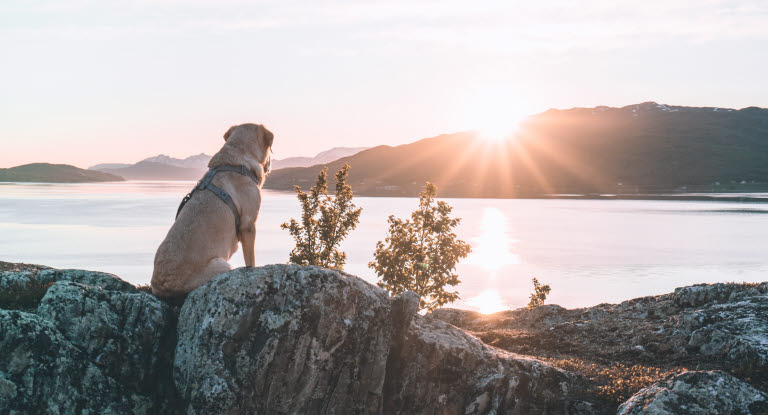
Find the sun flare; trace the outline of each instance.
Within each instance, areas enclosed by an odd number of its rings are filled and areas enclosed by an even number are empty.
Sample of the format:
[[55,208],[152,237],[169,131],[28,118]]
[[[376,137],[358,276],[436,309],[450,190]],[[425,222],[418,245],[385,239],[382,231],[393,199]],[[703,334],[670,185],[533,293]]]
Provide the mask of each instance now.
[[479,295],[472,297],[465,301],[466,306],[483,314],[490,314],[509,309],[509,305],[504,303],[504,301],[496,290],[487,290],[480,293]]

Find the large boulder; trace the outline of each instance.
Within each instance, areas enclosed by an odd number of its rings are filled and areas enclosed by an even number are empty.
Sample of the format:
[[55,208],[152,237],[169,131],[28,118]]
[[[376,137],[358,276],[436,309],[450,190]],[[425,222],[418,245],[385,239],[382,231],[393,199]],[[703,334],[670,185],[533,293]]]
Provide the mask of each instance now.
[[0,310],[0,401],[0,413],[7,414],[102,414],[147,414],[153,405],[149,398],[131,393],[113,379],[103,373],[99,367],[90,361],[84,352],[74,346],[48,321],[34,314],[12,310]]
[[768,395],[744,382],[722,372],[718,371],[693,371],[675,375],[642,389],[621,405],[617,415],[675,415],[679,414],[700,415],[762,415],[768,413]]
[[63,280],[55,283],[48,290],[37,309],[37,316],[52,323],[71,344],[84,352],[88,360],[95,364],[107,375],[117,380],[127,389],[146,396],[153,396],[160,392],[168,392],[160,385],[170,380],[169,364],[175,338],[173,316],[167,305],[150,294],[136,290],[132,292],[103,290],[100,286],[90,286]]
[[408,414],[412,413],[427,414],[550,414],[589,413],[589,405],[574,397],[578,395],[577,383],[571,375],[535,359],[513,354],[489,347],[470,335],[445,322],[429,317],[415,316],[397,353],[389,356],[397,364],[390,367],[387,373],[385,413]]
[[136,413],[172,413],[175,400],[171,371],[172,354],[175,344],[175,313],[165,303],[110,274],[78,270],[33,269],[3,272],[0,276],[0,287],[16,289],[15,294],[36,293],[38,304],[27,301],[23,308],[29,313],[16,310],[2,310],[0,326],[0,413]]
[[238,413],[380,413],[383,401],[382,388],[392,331],[389,300],[385,292],[351,275],[314,267],[276,265],[259,268],[238,269],[222,275],[190,294],[181,310],[178,326],[178,340],[174,365],[177,389],[189,403],[188,413],[207,414]]

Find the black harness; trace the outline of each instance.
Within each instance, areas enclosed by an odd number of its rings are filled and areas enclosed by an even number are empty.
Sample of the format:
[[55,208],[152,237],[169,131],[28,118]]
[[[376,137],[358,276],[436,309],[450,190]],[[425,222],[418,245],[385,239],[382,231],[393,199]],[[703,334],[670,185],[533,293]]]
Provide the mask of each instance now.
[[251,171],[244,166],[221,165],[210,169],[190,192],[183,199],[177,211],[176,218],[179,215],[185,205],[197,190],[209,190],[221,199],[230,209],[233,213],[235,217],[236,232],[239,236],[239,230],[241,222],[237,207],[228,193],[219,187],[213,184],[212,181],[216,173],[225,171],[238,173],[245,176],[250,177],[257,185],[261,184],[259,178]]

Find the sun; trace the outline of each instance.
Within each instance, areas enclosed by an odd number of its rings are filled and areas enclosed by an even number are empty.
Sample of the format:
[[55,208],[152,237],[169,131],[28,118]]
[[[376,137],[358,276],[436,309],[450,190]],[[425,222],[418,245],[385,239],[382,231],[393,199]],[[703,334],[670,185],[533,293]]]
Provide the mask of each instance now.
[[530,113],[526,103],[516,98],[515,92],[505,85],[486,85],[467,92],[463,98],[463,102],[461,118],[469,130],[477,131],[480,138],[493,142],[501,142],[512,139],[515,135],[519,125]]
[[496,290],[491,289],[482,292],[477,295],[466,300],[464,305],[483,314],[492,314],[501,311],[510,309],[509,305],[505,303],[499,294]]
[[493,142],[501,142],[510,139],[514,136],[514,129],[502,124],[496,125],[488,125],[483,127],[478,130],[478,134],[481,139]]

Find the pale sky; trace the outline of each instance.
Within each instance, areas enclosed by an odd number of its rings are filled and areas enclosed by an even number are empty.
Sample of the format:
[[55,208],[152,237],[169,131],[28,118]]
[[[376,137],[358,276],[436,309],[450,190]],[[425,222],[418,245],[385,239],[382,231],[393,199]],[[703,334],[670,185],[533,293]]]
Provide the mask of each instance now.
[[768,1],[681,0],[431,1],[213,1],[25,1],[5,0],[0,3],[0,168],[33,162],[67,163],[82,167],[108,162],[132,162],[161,153],[177,157],[218,151],[228,126],[245,122],[263,123],[274,132],[276,157],[311,155],[334,146],[396,145],[443,133],[474,129],[512,129],[519,118],[548,109],[603,105],[620,106],[649,101],[678,105],[727,107],[768,106]]

